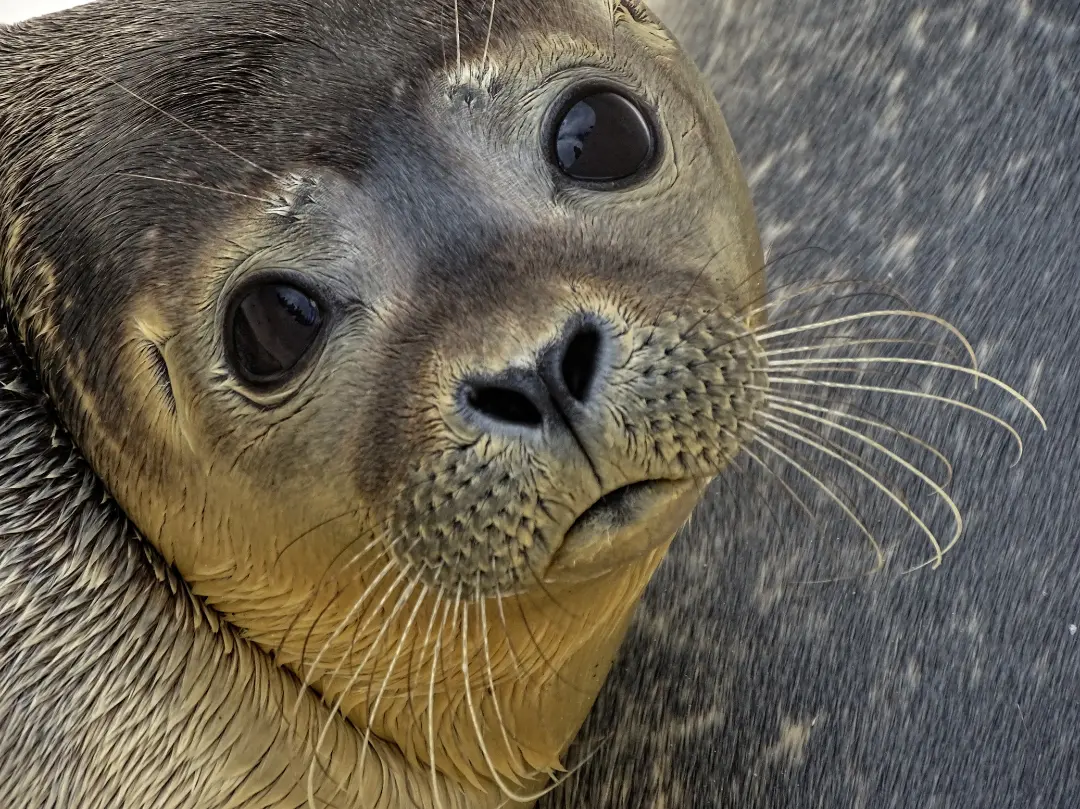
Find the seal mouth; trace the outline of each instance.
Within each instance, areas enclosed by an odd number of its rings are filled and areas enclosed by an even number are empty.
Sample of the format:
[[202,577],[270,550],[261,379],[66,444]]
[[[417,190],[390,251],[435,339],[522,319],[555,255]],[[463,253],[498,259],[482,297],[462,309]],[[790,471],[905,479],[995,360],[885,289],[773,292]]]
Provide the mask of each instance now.
[[595,578],[642,557],[666,545],[687,520],[708,484],[707,480],[685,479],[681,480],[647,480],[625,485],[603,495],[579,516],[567,531],[544,576],[544,580],[551,583],[580,582]]

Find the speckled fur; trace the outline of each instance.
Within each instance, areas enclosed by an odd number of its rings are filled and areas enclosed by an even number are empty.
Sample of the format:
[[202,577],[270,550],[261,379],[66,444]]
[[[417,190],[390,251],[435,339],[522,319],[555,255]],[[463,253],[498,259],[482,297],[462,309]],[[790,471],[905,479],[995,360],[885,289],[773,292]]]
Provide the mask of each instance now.
[[[837,566],[859,546],[842,526],[822,543],[764,473],[725,476],[659,571],[578,749],[583,753],[603,737],[611,740],[562,793],[543,805],[568,809],[800,809],[804,808],[1070,809],[1080,802],[1080,469],[1080,329],[1076,321],[1080,203],[1080,6],[1064,1],[899,2],[847,0],[737,3],[720,0],[657,0],[652,4],[710,74],[751,181],[766,249],[774,258],[770,283],[856,274],[887,281],[921,307],[950,318],[973,339],[987,370],[1017,383],[1043,410],[1051,429],[1028,440],[1023,464],[1010,470],[1004,442],[967,419],[899,402],[884,412],[918,426],[958,461],[954,493],[970,519],[963,540],[941,569],[903,576],[897,567],[864,581],[802,586],[789,583],[822,554]],[[886,533],[903,529],[902,519],[877,502],[870,515]],[[771,499],[786,530],[781,537],[759,493]],[[778,258],[811,244],[822,250]]]

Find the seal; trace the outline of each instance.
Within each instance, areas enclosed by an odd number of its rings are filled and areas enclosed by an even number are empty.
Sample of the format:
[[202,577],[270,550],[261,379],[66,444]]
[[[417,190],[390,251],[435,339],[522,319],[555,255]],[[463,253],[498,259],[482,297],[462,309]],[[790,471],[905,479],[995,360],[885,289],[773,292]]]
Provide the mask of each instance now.
[[[5,597],[2,678],[35,694],[29,707],[4,685],[5,737],[36,726],[36,739],[4,751],[0,784],[27,805],[477,807],[530,802],[556,773],[608,670],[643,588],[707,484],[754,437],[768,390],[765,356],[753,332],[762,321],[763,260],[750,199],[728,131],[708,87],[664,27],[636,0],[353,2],[200,0],[181,9],[148,0],[106,0],[0,31],[0,283],[23,375],[8,361],[5,481],[20,532],[5,539],[9,560],[62,559],[62,570]],[[45,442],[41,421],[39,388],[64,433]],[[99,483],[115,502],[105,517],[89,508]],[[148,547],[137,555],[120,517],[129,517]],[[54,677],[32,686],[30,658]]]
[[[764,303],[764,262],[747,186],[715,99],[670,34],[637,0],[555,0],[544,5],[445,0],[408,4],[308,0],[241,7],[223,0],[201,0],[180,10],[148,0],[106,0],[0,32],[0,280],[11,336],[0,359],[0,514],[8,515],[0,558],[1,787],[29,806],[476,808],[531,803],[565,767],[564,756],[606,677],[640,595],[710,481],[754,446],[802,469],[789,444],[833,454],[907,509],[940,556],[949,546],[837,438],[889,424],[821,405],[810,389],[881,391],[864,380],[867,367],[919,366],[959,371],[1020,395],[974,368],[886,351],[920,342],[849,335],[842,327],[905,317],[956,331],[932,317],[894,309],[796,323]],[[859,439],[926,485],[962,521],[941,482],[877,441]],[[832,498],[876,546],[876,539],[835,491]],[[860,357],[830,354],[835,347],[881,349]]]

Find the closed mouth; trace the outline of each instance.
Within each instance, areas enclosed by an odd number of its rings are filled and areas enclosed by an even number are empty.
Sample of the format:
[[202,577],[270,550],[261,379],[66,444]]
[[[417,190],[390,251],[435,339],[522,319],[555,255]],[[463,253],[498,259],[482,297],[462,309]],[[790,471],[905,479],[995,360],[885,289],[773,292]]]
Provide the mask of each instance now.
[[597,501],[578,517],[567,533],[568,536],[580,526],[587,526],[598,521],[605,521],[614,524],[625,524],[632,521],[636,510],[635,506],[642,496],[648,497],[649,492],[658,487],[665,485],[669,481],[642,481],[618,488],[600,497]]
[[545,581],[558,582],[584,581],[599,576],[640,558],[665,545],[686,521],[709,481],[685,479],[681,480],[646,480],[622,486],[603,495],[580,515],[567,531],[544,576]]

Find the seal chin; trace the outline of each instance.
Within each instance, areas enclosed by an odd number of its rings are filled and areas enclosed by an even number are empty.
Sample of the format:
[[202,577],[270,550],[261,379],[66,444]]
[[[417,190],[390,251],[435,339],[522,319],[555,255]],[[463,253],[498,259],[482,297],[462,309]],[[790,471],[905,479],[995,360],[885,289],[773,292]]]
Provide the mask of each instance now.
[[543,577],[544,581],[552,584],[577,583],[596,578],[644,557],[668,543],[687,520],[710,480],[685,479],[681,480],[648,480],[624,486],[605,494],[579,516],[567,532]]

